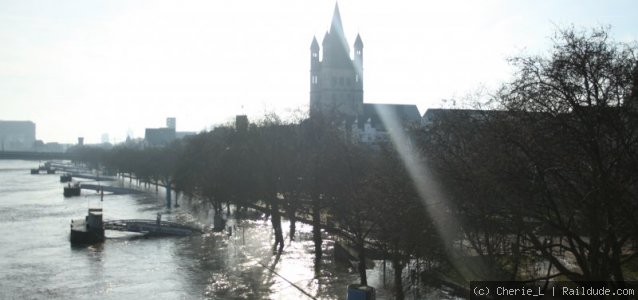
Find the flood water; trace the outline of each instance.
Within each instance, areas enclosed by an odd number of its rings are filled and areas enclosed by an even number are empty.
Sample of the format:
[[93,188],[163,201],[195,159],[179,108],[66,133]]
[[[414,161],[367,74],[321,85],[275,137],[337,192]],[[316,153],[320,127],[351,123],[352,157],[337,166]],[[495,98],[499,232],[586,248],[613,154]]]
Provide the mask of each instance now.
[[[316,275],[313,265],[314,256],[310,225],[297,224],[296,240],[288,243],[279,259],[272,252],[272,232],[269,221],[258,215],[234,223],[235,229],[231,237],[226,233],[208,233],[189,237],[147,238],[134,234],[106,231],[107,239],[103,244],[85,247],[72,247],[69,241],[70,219],[84,218],[88,207],[103,206],[105,219],[155,219],[157,213],[162,211],[164,221],[197,221],[201,224],[211,224],[212,220],[207,211],[190,212],[194,209],[183,204],[179,209],[165,210],[162,190],[157,195],[153,188],[144,194],[124,195],[105,195],[103,203],[95,192],[82,190],[82,197],[63,198],[59,175],[31,175],[28,170],[38,166],[38,161],[0,160],[0,299],[253,299],[310,299],[306,293],[318,299],[346,299],[346,285],[358,282],[358,275],[345,267],[333,263],[331,238],[326,236],[323,269]],[[369,284],[381,287],[379,267],[370,271]],[[377,299],[383,299],[386,291],[378,289]],[[125,181],[113,184],[129,184]]]

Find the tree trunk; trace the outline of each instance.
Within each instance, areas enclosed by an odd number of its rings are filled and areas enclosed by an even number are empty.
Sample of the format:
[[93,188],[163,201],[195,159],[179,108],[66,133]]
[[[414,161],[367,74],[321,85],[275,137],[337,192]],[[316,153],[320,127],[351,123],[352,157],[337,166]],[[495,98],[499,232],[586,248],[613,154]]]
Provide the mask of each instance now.
[[221,213],[223,209],[221,201],[217,200],[215,200],[215,205],[214,203],[215,209],[215,210],[217,213],[221,215]]
[[358,242],[357,240],[358,263],[358,271],[360,278],[360,285],[367,286],[366,262],[365,249],[364,242],[363,240],[359,240]]
[[394,283],[395,299],[398,300],[403,300],[405,297],[403,290],[402,275],[402,273],[404,266],[400,261],[395,253],[392,258],[392,263],[394,271]]
[[295,199],[291,199],[288,203],[288,210],[287,210],[289,221],[290,219],[290,241],[294,240],[295,235],[296,231],[296,204]]
[[513,258],[513,266],[512,271],[510,276],[510,280],[514,281],[517,277],[521,259],[520,251],[521,235],[519,231],[516,236],[516,240],[512,243],[510,247],[511,249],[510,251]]
[[[614,278],[615,288],[622,289],[626,288],[625,280],[624,279],[624,275],[621,266],[621,255],[622,251],[620,243],[617,241],[615,235],[612,244],[612,273]],[[628,299],[628,297],[621,297],[621,299]]]
[[313,195],[312,200],[312,214],[313,236],[313,240],[315,248],[315,265],[317,266],[321,262],[322,256],[322,243],[321,228],[320,207],[319,198],[317,195]]
[[284,243],[283,233],[281,225],[281,218],[279,210],[279,200],[275,196],[272,201],[271,208],[271,221],[273,228],[275,232],[275,243],[272,250],[276,250],[280,253],[283,251]]

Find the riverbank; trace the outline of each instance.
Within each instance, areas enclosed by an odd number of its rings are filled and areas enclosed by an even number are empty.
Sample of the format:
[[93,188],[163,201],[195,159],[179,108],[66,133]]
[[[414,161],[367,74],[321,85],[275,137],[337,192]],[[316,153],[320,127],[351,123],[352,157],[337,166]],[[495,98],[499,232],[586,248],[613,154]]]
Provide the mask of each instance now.
[[[322,231],[323,241],[322,249],[324,254],[321,270],[315,275],[314,256],[314,245],[312,239],[312,228],[308,217],[298,216],[294,241],[290,241],[290,221],[282,211],[282,226],[286,243],[282,255],[278,256],[271,251],[274,240],[273,232],[267,213],[263,207],[251,207],[249,213],[238,214],[232,204],[230,217],[225,214],[216,217],[223,217],[227,222],[227,226],[233,228],[229,240],[245,242],[244,226],[254,226],[258,223],[264,230],[268,230],[268,235],[259,237],[259,246],[253,243],[249,248],[261,247],[262,260],[258,264],[262,267],[264,272],[271,272],[271,277],[278,277],[291,286],[287,289],[298,289],[303,300],[310,294],[322,299],[326,295],[319,293],[319,288],[333,291],[337,298],[327,298],[332,299],[345,299],[347,284],[358,283],[359,279],[355,267],[348,263],[340,263],[335,260],[335,235],[326,230]],[[173,213],[181,222],[197,222],[210,229],[214,226],[216,216],[212,207],[194,199],[190,200],[173,192],[172,199],[179,199],[180,208],[165,209],[165,213]],[[374,260],[367,272],[369,285],[374,287],[377,292],[377,299],[392,299],[393,277],[393,270],[389,261],[385,263],[381,260]],[[421,299],[425,297],[433,299],[458,299],[452,290],[425,286],[414,281],[409,268],[403,271],[406,299]],[[163,186],[152,183],[139,182],[134,178],[123,176],[116,182],[126,188],[136,188],[147,193],[154,194],[159,203],[165,203],[166,191]],[[334,280],[335,274],[340,274],[345,280]],[[214,235],[228,235],[229,231],[226,231]],[[292,273],[288,268],[296,269]]]

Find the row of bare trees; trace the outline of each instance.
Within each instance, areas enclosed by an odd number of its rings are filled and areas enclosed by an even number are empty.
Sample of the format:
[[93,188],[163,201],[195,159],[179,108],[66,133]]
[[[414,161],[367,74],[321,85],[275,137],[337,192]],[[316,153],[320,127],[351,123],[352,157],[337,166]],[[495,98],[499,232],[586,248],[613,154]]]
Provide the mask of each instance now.
[[433,251],[425,251],[438,245],[435,234],[412,182],[391,144],[371,146],[360,143],[347,132],[329,120],[318,116],[296,124],[285,124],[275,116],[268,116],[263,120],[245,130],[224,126],[176,141],[166,147],[139,149],[120,145],[108,151],[93,149],[93,158],[87,148],[83,150],[82,160],[116,170],[120,174],[158,185],[171,186],[175,192],[212,207],[218,215],[234,207],[239,211],[246,208],[260,209],[268,213],[274,232],[274,250],[279,253],[285,248],[282,218],[290,219],[289,237],[294,240],[296,223],[300,218],[312,224],[316,267],[320,269],[324,247],[321,233],[328,230],[344,239],[357,250],[359,263],[357,269],[362,284],[367,285],[366,264],[368,248],[384,252],[396,271],[395,282],[398,299],[403,297],[402,272],[410,261],[418,257],[423,260],[434,260]]
[[[520,280],[562,278],[577,282],[589,280],[609,281],[621,288],[637,252],[631,245],[638,239],[638,67],[634,47],[609,40],[607,28],[590,31],[566,30],[558,31],[550,57],[532,56],[511,59],[517,71],[515,78],[489,99],[492,110],[440,110],[428,126],[409,130],[409,140],[400,141],[418,150],[424,160],[414,162],[427,169],[440,185],[444,199],[422,199],[428,195],[419,192],[424,183],[410,176],[405,158],[399,154],[397,141],[373,146],[363,144],[327,119],[317,116],[296,124],[286,124],[271,116],[245,130],[222,126],[179,141],[165,148],[138,150],[117,147],[103,155],[104,163],[124,173],[173,186],[176,191],[208,203],[219,212],[231,206],[267,209],[275,233],[274,250],[283,251],[284,241],[281,217],[291,219],[290,237],[294,239],[295,221],[304,217],[312,223],[317,266],[322,258],[322,230],[333,230],[357,247],[361,283],[366,284],[366,250],[372,246],[385,252],[395,268],[396,299],[403,299],[402,271],[413,259],[426,259],[454,269],[463,279]],[[447,207],[438,210],[459,223],[452,237],[442,237],[425,204],[442,202]],[[450,255],[451,242],[464,249],[460,255]],[[524,268],[539,263],[543,266],[541,272]]]

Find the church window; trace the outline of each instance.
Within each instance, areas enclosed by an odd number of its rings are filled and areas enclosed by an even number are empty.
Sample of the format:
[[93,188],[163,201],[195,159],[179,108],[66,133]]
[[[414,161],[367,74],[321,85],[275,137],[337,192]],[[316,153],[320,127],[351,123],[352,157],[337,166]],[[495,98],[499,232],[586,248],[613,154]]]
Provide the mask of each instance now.
[[313,75],[311,81],[312,84],[317,84],[318,82],[318,80],[317,75]]
[[359,82],[359,78],[358,74],[356,75],[355,76],[355,82],[359,83],[357,82]]
[[318,58],[318,53],[317,52],[313,52],[312,55],[312,57],[316,58],[317,56]]

